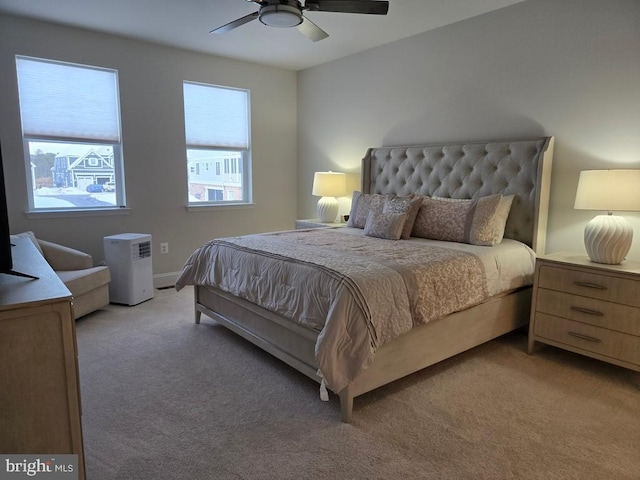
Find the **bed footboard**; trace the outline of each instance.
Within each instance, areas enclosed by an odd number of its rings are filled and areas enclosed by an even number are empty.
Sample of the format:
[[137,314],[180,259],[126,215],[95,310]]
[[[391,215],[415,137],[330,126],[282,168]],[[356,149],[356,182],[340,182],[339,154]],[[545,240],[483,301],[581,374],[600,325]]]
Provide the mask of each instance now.
[[216,289],[196,285],[194,289],[195,301],[196,323],[199,323],[201,312],[205,314],[254,344],[298,370],[319,383],[321,379],[316,373],[318,369],[315,360],[315,345],[318,333],[291,322],[265,309]]
[[[348,423],[352,422],[354,398],[358,396],[491,340],[527,324],[529,318],[532,288],[528,287],[506,295],[495,297],[479,305],[416,328],[404,334],[378,349],[374,362],[338,394],[340,399],[342,421]],[[200,315],[204,313],[231,330],[317,382],[321,382],[315,360],[315,345],[318,333],[291,322],[255,305],[218,290],[199,286],[194,288],[195,296],[196,324],[200,322]]]

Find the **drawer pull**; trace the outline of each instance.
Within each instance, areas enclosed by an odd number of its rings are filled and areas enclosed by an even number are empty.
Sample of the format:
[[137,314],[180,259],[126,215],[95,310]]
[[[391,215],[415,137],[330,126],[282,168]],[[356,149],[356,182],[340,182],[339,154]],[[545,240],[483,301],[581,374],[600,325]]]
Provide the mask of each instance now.
[[607,288],[608,287],[597,284],[585,282],[578,281],[574,281],[574,284],[580,286],[588,288],[603,290],[607,290]]
[[601,343],[601,340],[597,338],[570,331],[568,334],[575,337],[592,342],[597,343]]
[[571,306],[570,309],[571,310],[591,315],[598,316],[604,316],[604,313],[603,313],[599,311],[589,309],[581,307]]

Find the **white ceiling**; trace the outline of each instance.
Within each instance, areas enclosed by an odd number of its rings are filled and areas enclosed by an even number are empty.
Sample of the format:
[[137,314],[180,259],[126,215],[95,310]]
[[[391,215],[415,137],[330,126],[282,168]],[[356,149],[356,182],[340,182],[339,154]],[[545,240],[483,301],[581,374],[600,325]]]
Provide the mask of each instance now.
[[30,17],[134,38],[171,46],[295,70],[300,70],[494,10],[517,3],[524,0],[390,0],[388,16],[321,12],[305,12],[306,16],[329,34],[329,38],[313,43],[294,28],[284,29],[264,26],[256,20],[223,34],[208,34],[210,30],[258,10],[257,4],[241,0],[0,0],[0,12]]

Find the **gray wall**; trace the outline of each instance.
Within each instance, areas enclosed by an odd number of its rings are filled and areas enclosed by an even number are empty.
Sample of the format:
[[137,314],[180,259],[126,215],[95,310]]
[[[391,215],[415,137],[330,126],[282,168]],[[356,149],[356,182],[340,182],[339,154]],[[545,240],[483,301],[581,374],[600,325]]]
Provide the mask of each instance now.
[[[169,48],[113,36],[7,16],[0,16],[0,135],[8,191],[11,229],[15,233],[32,229],[39,237],[88,251],[97,263],[103,259],[103,236],[127,232],[148,233],[153,236],[154,258],[153,273],[157,276],[179,271],[188,255],[199,245],[214,237],[293,228],[296,212],[296,72],[268,67]],[[119,75],[122,131],[127,199],[130,210],[129,215],[41,218],[26,218],[27,197],[14,59],[16,54],[47,58],[118,69]],[[250,89],[252,104],[253,178],[253,206],[239,209],[222,209],[188,212],[186,208],[186,169],[182,95],[182,80],[188,80]],[[159,255],[159,242],[169,242],[169,255]]]
[[[556,140],[547,251],[570,250],[584,252],[582,240],[584,224],[599,213],[572,209],[580,169],[640,168],[640,3],[636,0],[529,0],[522,3],[300,72],[298,76],[298,218],[313,217],[317,198],[310,195],[313,171],[329,169],[354,173],[351,186],[358,187],[360,160],[369,146],[554,135]],[[630,257],[640,259],[640,214],[625,213],[637,233]],[[341,210],[348,213],[349,201],[341,198]]]
[[[205,240],[218,236],[291,228],[294,219],[314,217],[317,198],[310,195],[314,170],[350,171],[350,188],[358,189],[361,157],[369,146],[545,135],[556,136],[548,251],[582,250],[582,228],[597,213],[572,209],[579,170],[595,168],[640,168],[640,3],[635,0],[530,0],[513,6],[296,73],[106,35],[7,16],[0,16],[0,134],[9,194],[10,220],[13,231],[34,230],[39,236],[91,252],[97,261],[102,259],[102,236],[125,232],[152,233],[154,240],[154,274],[161,275],[178,271],[188,254]],[[14,61],[15,53],[115,68],[119,70],[127,194],[131,210],[128,215],[28,219],[25,214],[27,204]],[[181,84],[184,79],[248,88],[252,93],[252,122],[254,165],[254,207],[187,212]],[[640,214],[626,213],[637,233],[630,257],[640,258]],[[159,256],[159,242],[170,242],[170,254]],[[349,200],[341,199],[342,213],[348,212]]]

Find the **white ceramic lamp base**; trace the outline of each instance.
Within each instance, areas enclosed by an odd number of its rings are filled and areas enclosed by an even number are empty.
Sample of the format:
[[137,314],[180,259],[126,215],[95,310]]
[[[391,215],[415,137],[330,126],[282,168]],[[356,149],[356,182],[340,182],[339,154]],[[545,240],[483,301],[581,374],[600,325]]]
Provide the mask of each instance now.
[[598,215],[587,224],[584,231],[584,243],[589,257],[593,262],[605,264],[620,264],[625,258],[631,247],[633,235],[633,231],[631,226],[625,218],[619,216],[609,215]]
[[331,223],[335,222],[338,213],[339,205],[338,200],[334,197],[321,197],[317,204],[317,210],[318,216],[321,222],[326,223]]

